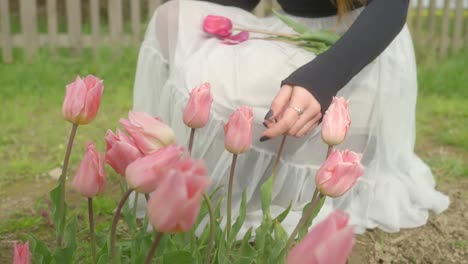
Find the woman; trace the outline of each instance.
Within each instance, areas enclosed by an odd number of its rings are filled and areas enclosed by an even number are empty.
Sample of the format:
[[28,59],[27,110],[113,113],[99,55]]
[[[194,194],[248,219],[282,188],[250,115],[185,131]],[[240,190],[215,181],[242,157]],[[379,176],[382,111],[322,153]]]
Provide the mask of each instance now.
[[181,122],[183,109],[191,89],[204,82],[210,82],[214,99],[210,123],[204,128],[198,130],[194,147],[194,157],[206,159],[214,186],[226,185],[232,156],[223,149],[223,123],[236,108],[246,104],[254,110],[254,140],[252,150],[239,156],[234,183],[234,209],[239,206],[242,193],[246,189],[248,212],[244,231],[262,221],[258,188],[269,177],[282,134],[293,135],[287,139],[273,193],[272,214],[279,214],[292,202],[292,211],[282,224],[290,233],[298,221],[303,207],[310,200],[315,187],[314,178],[315,172],[324,160],[326,146],[321,140],[319,122],[335,94],[349,99],[352,124],[346,140],[339,148],[347,148],[362,153],[366,171],[351,191],[339,198],[327,200],[317,220],[324,218],[332,209],[339,208],[347,212],[358,233],[377,227],[389,232],[425,224],[429,209],[439,213],[448,207],[448,198],[435,190],[433,177],[429,169],[414,153],[415,125],[415,110],[417,87],[415,62],[411,37],[405,25],[408,0],[373,0],[363,5],[346,0],[337,0],[336,5],[328,0],[279,0],[285,14],[313,30],[329,29],[343,34],[339,41],[319,56],[286,43],[252,39],[235,46],[222,45],[218,39],[208,37],[202,30],[202,21],[206,15],[228,16],[239,28],[254,28],[285,33],[294,33],[276,17],[257,18],[249,12],[259,0],[211,0],[210,2],[192,1],[170,1],[157,9],[149,25],[140,53],[134,91],[134,109],[161,116],[176,132],[180,144],[186,143],[190,132]]

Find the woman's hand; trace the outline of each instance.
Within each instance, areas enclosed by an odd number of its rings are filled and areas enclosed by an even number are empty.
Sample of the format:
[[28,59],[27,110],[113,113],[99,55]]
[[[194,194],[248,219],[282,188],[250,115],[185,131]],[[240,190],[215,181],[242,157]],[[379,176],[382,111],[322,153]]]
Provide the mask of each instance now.
[[283,85],[271,104],[271,108],[265,117],[264,125],[267,127],[259,141],[264,141],[275,137],[281,135],[285,134],[296,137],[301,137],[307,134],[316,127],[321,117],[321,106],[311,93],[304,88],[299,86]]

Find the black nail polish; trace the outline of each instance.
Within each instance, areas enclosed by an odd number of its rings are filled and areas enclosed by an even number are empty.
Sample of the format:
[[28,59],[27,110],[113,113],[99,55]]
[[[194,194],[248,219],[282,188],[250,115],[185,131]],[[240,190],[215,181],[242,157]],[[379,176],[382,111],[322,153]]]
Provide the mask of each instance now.
[[267,124],[264,122],[262,123],[265,128],[268,128]]
[[270,109],[267,113],[264,118],[264,120],[269,120],[273,114],[273,111]]
[[260,139],[260,142],[263,142],[269,140],[270,138],[266,136],[262,136]]

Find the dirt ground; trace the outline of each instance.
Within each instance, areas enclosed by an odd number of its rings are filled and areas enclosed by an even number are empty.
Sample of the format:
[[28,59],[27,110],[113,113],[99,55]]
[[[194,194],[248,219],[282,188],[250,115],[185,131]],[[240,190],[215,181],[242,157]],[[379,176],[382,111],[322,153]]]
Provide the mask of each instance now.
[[[468,178],[461,177],[444,180],[439,183],[438,189],[450,196],[450,206],[448,210],[439,215],[432,214],[429,221],[426,225],[419,228],[404,230],[397,233],[391,234],[378,230],[371,230],[362,235],[358,236],[354,251],[349,263],[353,264],[370,263],[432,263],[436,264],[441,263],[468,263]],[[0,219],[6,219],[12,216],[13,211],[24,210],[30,210],[30,205],[37,199],[46,195],[53,183],[41,183],[36,183],[29,185],[22,184],[12,188],[1,190]],[[4,233],[0,238],[0,263],[10,263],[14,237]]]

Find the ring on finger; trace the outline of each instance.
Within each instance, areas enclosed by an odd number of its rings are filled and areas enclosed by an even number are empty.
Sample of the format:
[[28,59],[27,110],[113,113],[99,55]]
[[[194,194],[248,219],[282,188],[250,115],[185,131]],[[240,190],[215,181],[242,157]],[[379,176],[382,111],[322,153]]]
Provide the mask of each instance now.
[[296,111],[299,116],[303,115],[304,114],[304,110],[305,109],[301,108],[291,105],[289,105],[288,107]]

